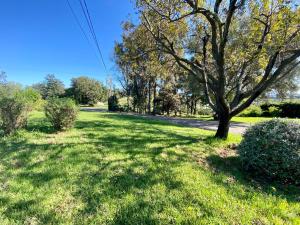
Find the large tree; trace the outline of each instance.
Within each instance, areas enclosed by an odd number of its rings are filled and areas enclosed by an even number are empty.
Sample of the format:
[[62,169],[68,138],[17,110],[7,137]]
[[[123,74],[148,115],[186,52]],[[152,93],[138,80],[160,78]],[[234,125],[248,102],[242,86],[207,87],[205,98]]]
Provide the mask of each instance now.
[[219,0],[211,1],[189,0],[138,0],[137,5],[141,13],[141,23],[152,36],[157,44],[157,49],[174,57],[180,67],[193,74],[197,81],[204,89],[206,100],[218,116],[219,120],[219,126],[215,137],[227,138],[231,118],[244,110],[264,92],[276,83],[280,82],[299,67],[300,45],[300,11],[295,1],[279,0]]
[[100,101],[106,101],[107,97],[107,91],[103,84],[96,80],[85,76],[82,76],[77,78],[73,78],[71,81],[71,91],[73,94],[75,99],[78,103],[83,104],[94,105]]

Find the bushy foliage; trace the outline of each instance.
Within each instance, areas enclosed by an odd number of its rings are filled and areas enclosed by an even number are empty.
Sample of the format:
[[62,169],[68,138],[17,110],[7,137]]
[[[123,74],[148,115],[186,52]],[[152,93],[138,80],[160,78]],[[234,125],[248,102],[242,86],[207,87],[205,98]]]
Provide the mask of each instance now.
[[262,116],[262,110],[259,106],[253,105],[249,107],[241,113],[240,112],[239,116],[244,117],[257,117]]
[[253,105],[248,108],[241,113],[240,112],[239,116],[246,117],[261,117],[259,116],[268,117],[272,117],[293,118],[300,118],[300,103],[298,102],[266,102],[258,106],[254,105]]
[[239,154],[244,167],[247,169],[253,170],[259,173],[284,182],[289,182],[300,183],[300,125],[291,122],[275,119],[270,121],[264,122],[253,126],[247,130],[241,143],[238,148]]
[[264,103],[260,106],[263,112],[262,116],[269,116],[271,117],[276,116],[286,118],[300,118],[300,103],[298,102],[274,102],[270,103],[266,102],[268,103]]
[[212,110],[209,106],[210,105],[200,105],[199,109],[198,110],[198,114],[201,115],[213,115],[213,111]]
[[281,115],[281,109],[280,108],[275,106],[271,106],[270,108],[269,106],[268,112],[269,116],[274,117],[280,117]]
[[19,129],[24,127],[27,123],[28,116],[29,112],[33,110],[36,104],[41,98],[38,92],[30,88],[22,89],[19,85],[13,84],[7,84],[1,85],[0,104],[0,121],[1,127],[5,135],[10,135],[14,133]]
[[[280,103],[275,103],[277,102],[272,103],[268,102],[266,102],[262,104],[261,103],[260,107],[262,111],[262,116],[269,117],[273,116],[272,115],[272,113],[276,107],[279,111],[280,109]],[[280,114],[277,116],[281,116]]]
[[113,95],[109,97],[108,100],[108,110],[114,112],[112,111],[117,111],[119,110],[119,106],[118,99],[116,95]]
[[158,114],[162,114],[167,113],[168,115],[172,112],[175,112],[179,111],[180,107],[180,96],[177,94],[172,91],[174,90],[166,89],[162,89],[159,93],[159,95],[156,100],[156,110]]
[[300,118],[300,103],[292,102],[284,102],[286,103],[282,103],[280,107],[281,111],[281,115],[282,117],[295,118]]
[[105,101],[107,98],[107,91],[103,84],[96,80],[88,77],[82,76],[83,77],[74,78],[72,79],[71,90],[73,91],[73,95],[77,103],[82,104],[94,105],[98,103],[100,101]]
[[46,116],[51,123],[54,129],[58,131],[61,131],[66,130],[72,128],[76,120],[78,113],[78,108],[74,101],[72,99],[66,98],[54,98],[48,100],[45,106],[45,112]]

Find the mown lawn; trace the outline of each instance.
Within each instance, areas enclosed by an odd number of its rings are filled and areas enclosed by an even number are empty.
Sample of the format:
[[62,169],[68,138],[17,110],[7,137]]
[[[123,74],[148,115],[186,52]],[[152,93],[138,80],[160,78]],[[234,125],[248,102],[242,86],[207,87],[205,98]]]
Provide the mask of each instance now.
[[300,191],[297,187],[272,184],[260,179],[254,179],[241,172],[239,161],[233,151],[225,148],[230,142],[239,142],[240,136],[232,136],[228,142],[215,141],[212,137],[213,133],[194,128],[187,128],[156,121],[115,114],[90,112],[82,112],[74,129],[69,132],[54,134],[41,113],[35,113],[31,118],[28,129],[13,137],[0,139],[0,224],[166,224],[300,224]]
[[[269,117],[240,117],[236,116],[238,117],[233,117],[231,121],[233,122],[244,123],[254,124],[257,123],[270,120],[273,118]],[[195,119],[204,120],[206,121],[213,120],[213,117],[211,116],[201,115],[197,116],[199,115],[195,116],[190,116],[186,118]],[[300,119],[292,119],[288,118],[285,120],[293,121],[297,123],[300,123]]]

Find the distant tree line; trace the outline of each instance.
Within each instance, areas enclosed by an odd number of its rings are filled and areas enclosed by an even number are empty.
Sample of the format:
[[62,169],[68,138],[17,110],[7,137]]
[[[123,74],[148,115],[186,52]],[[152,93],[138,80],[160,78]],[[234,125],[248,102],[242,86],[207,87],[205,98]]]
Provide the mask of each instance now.
[[65,88],[63,82],[58,79],[52,74],[46,76],[44,81],[40,83],[35,84],[31,86],[33,89],[38,91],[41,95],[44,100],[56,97],[60,98],[61,97],[66,97],[73,98],[78,104],[87,105],[91,105],[91,106],[95,105],[99,102],[103,102],[107,101],[108,96],[108,91],[106,87],[100,82],[94,79],[90,78],[86,76],[81,76],[76,78],[72,78],[71,82],[71,86],[69,88]]
[[26,127],[30,112],[34,110],[43,111],[55,130],[65,130],[70,128],[74,125],[79,109],[78,104],[93,106],[100,102],[108,101],[108,90],[102,83],[94,79],[84,76],[71,79],[71,85],[69,88],[65,88],[64,83],[51,74],[45,77],[44,81],[33,85],[25,87],[17,83],[7,81],[5,72],[0,72],[0,135],[12,135],[20,129]]

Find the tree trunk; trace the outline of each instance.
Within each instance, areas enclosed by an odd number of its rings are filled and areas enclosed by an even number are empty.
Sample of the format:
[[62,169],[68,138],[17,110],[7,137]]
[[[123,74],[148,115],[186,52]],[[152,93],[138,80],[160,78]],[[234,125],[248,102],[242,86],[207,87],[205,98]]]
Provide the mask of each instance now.
[[219,115],[219,122],[218,129],[215,136],[217,138],[227,139],[229,131],[230,123],[230,119],[231,119],[229,115],[225,113],[221,115]]
[[156,115],[157,111],[157,93],[156,89],[157,87],[156,80],[154,80],[153,95],[153,109],[152,114],[155,115]]
[[194,110],[193,114],[196,115],[197,113],[197,100],[194,100]]
[[151,83],[149,80],[148,85],[148,114],[151,114],[151,97],[152,99],[151,92]]
[[189,114],[189,105],[187,100],[186,105],[186,112],[188,116]]

